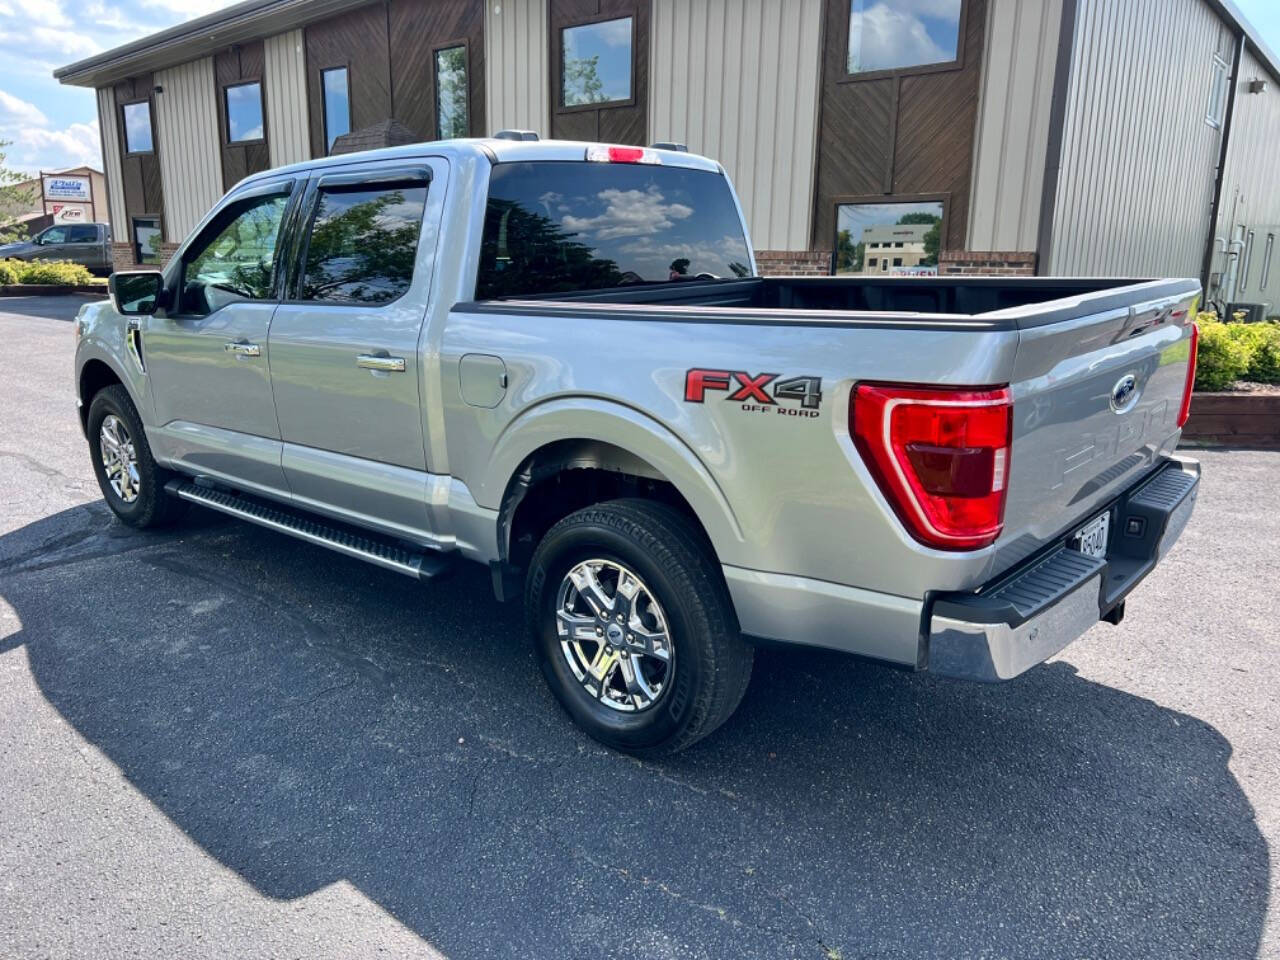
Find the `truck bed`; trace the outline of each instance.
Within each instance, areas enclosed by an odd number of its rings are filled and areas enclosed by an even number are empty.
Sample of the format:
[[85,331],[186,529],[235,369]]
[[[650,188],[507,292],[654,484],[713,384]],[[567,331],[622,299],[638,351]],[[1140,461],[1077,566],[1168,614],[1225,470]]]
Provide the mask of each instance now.
[[[915,314],[912,318],[895,318],[913,325],[931,325],[931,315],[948,327],[966,319],[991,329],[1022,329],[1196,292],[1199,284],[1192,280],[1151,280],[1119,278],[959,277],[849,277],[764,277],[682,281],[493,300],[458,306],[467,312],[496,309],[503,313],[520,303],[519,312],[528,312],[523,307],[541,302],[598,306],[617,317],[611,306],[655,307],[664,319],[695,319],[701,322],[770,323],[788,319],[832,322],[855,326],[873,314]],[[741,310],[755,311],[754,316],[742,317]]]

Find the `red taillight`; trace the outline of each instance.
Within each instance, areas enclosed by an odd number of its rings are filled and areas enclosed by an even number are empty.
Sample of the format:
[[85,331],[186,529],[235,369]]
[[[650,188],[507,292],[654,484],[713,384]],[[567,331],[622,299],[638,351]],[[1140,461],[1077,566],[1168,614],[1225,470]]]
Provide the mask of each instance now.
[[1198,352],[1198,339],[1199,335],[1198,324],[1193,322],[1191,327],[1190,350],[1182,400],[1177,420],[1177,426],[1180,428],[1184,426],[1188,419],[1195,377]]
[[627,163],[661,164],[661,158],[655,151],[641,147],[596,145],[587,148],[585,159],[592,162]]
[[930,546],[946,549],[974,549],[993,543],[1002,530],[1012,434],[1012,397],[1008,388],[957,390],[861,383],[851,398],[850,424],[854,442],[887,499],[915,538]]

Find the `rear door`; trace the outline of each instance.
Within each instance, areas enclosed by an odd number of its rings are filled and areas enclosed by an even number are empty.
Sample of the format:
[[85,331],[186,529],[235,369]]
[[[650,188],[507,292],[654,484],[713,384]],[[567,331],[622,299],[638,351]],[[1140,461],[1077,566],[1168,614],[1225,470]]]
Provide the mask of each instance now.
[[143,357],[153,388],[157,418],[168,455],[194,471],[215,476],[249,488],[288,496],[280,461],[280,433],[271,391],[268,333],[278,303],[279,242],[289,206],[304,181],[287,178],[254,186],[226,200],[182,253],[173,275],[175,306],[170,311],[143,319]]
[[304,200],[289,300],[275,313],[270,335],[272,383],[283,443],[283,467],[295,500],[313,509],[414,540],[428,535],[427,482],[418,344],[431,290],[431,275],[447,169],[442,159],[353,164],[312,177]]
[[102,247],[99,238],[98,227],[92,223],[67,226],[66,242],[63,249],[63,258],[90,268],[96,269],[102,267],[101,258]]
[[1173,451],[1180,433],[1177,420],[1187,382],[1192,320],[1199,289],[1193,281],[1147,284],[1148,298],[1133,287],[1029,309],[1043,314],[1021,330],[1013,378],[1014,428],[1004,532],[999,543],[997,570],[1011,565],[1058,536],[1071,532],[1102,512],[1110,501]]

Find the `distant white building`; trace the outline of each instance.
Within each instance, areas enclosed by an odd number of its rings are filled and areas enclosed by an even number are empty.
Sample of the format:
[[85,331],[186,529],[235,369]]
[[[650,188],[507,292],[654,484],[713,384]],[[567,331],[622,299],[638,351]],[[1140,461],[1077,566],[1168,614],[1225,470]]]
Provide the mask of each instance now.
[[934,226],[927,224],[899,224],[899,225],[867,227],[863,232],[864,256],[863,274],[892,274],[919,273],[920,264],[926,257],[925,236]]

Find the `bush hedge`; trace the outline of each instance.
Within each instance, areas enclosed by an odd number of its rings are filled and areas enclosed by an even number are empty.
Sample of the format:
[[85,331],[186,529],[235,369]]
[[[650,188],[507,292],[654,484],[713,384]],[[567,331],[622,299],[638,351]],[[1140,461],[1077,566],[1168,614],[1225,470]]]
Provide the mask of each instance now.
[[1252,324],[1219,322],[1213,313],[1201,313],[1198,318],[1200,333],[1195,389],[1208,391],[1228,389],[1238,379],[1270,384],[1280,384],[1280,323],[1270,321]]
[[[27,262],[16,260],[0,261],[0,278],[5,283],[14,283],[44,285],[83,284],[93,283],[94,277],[84,265],[63,261],[47,261]],[[7,279],[11,273],[17,279]]]

